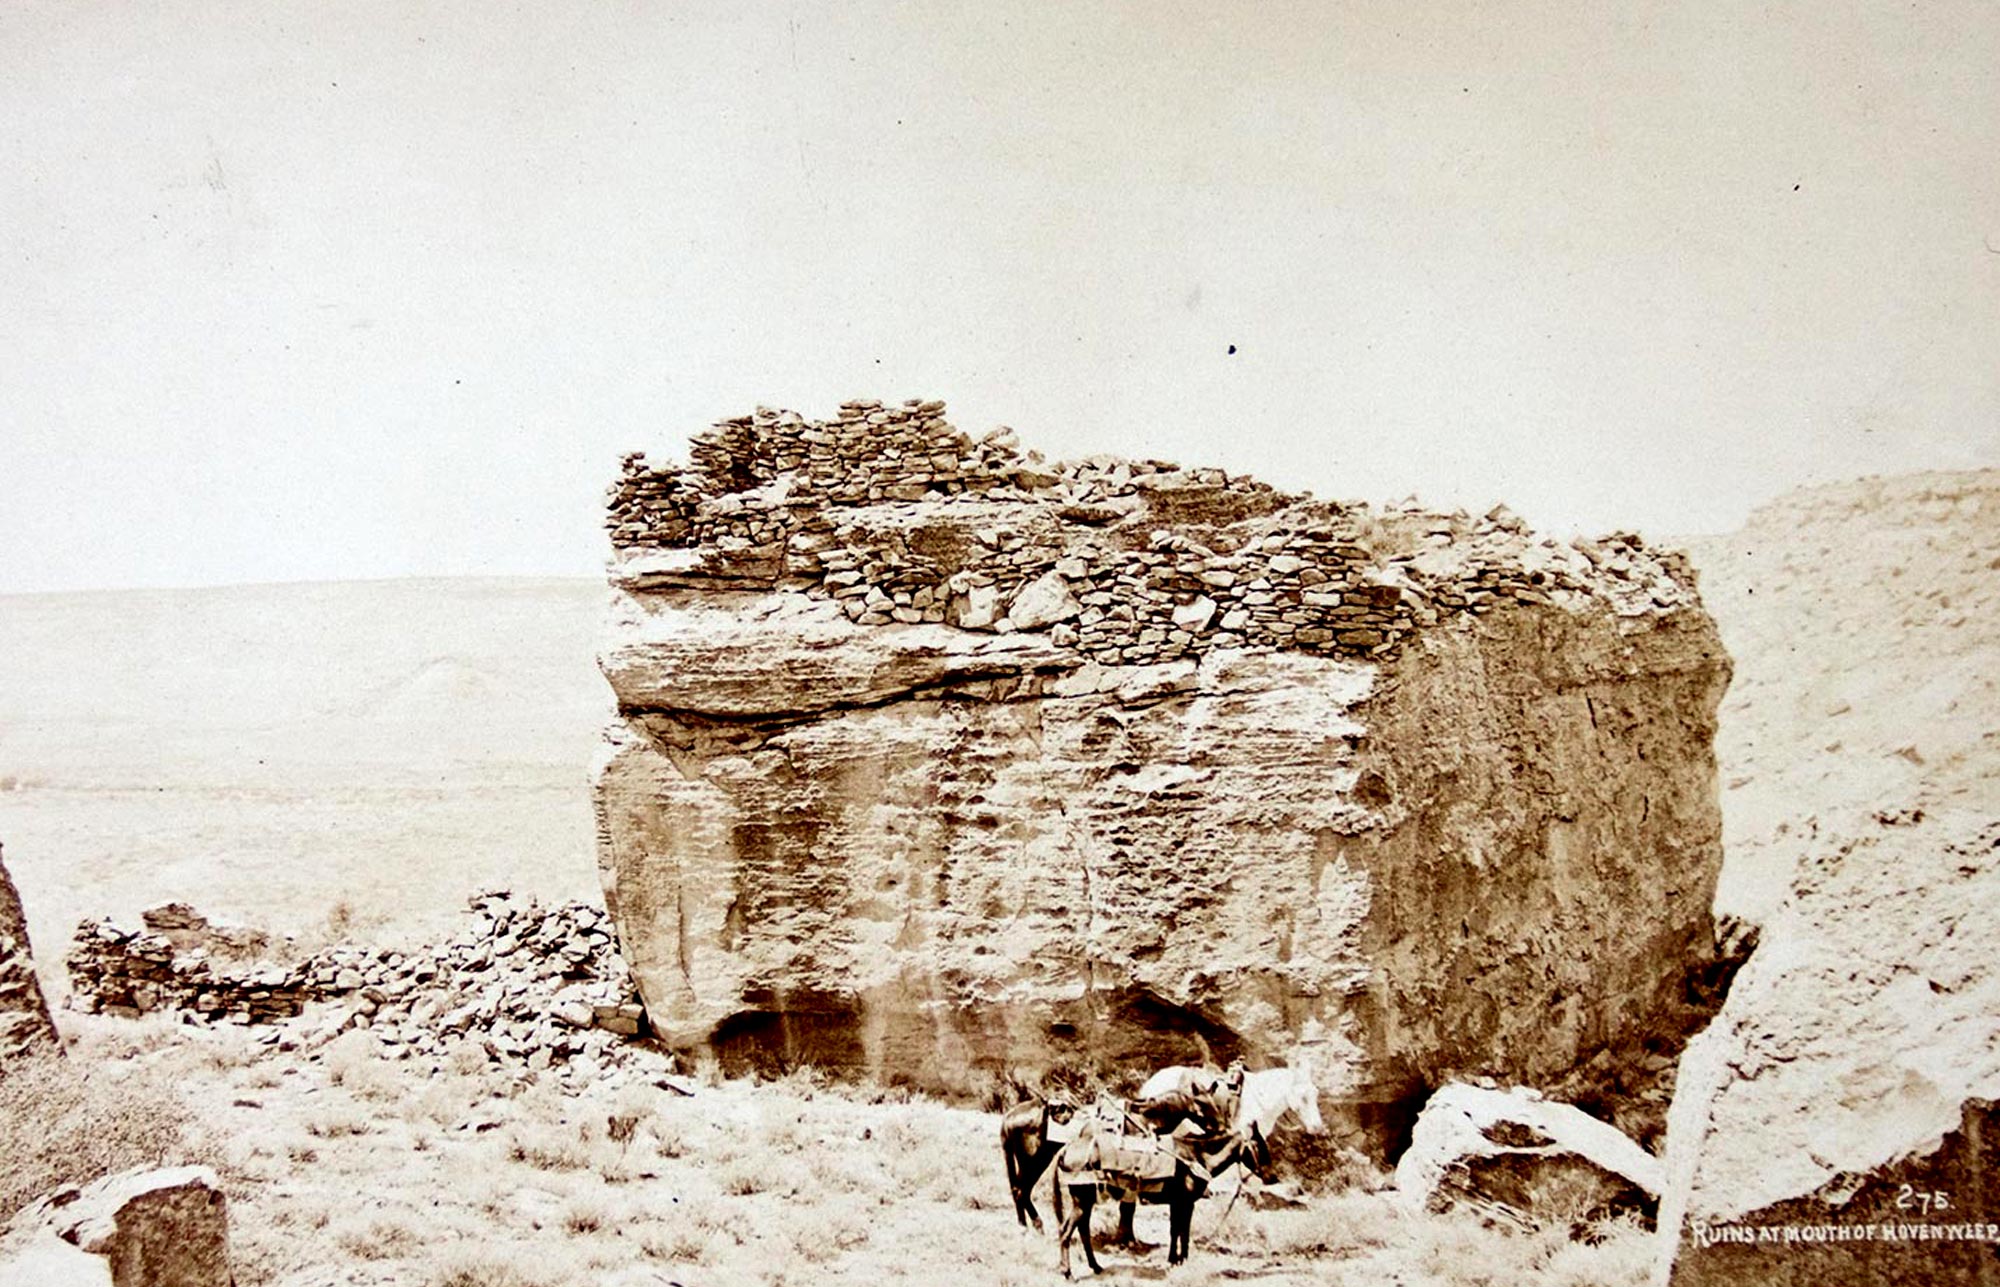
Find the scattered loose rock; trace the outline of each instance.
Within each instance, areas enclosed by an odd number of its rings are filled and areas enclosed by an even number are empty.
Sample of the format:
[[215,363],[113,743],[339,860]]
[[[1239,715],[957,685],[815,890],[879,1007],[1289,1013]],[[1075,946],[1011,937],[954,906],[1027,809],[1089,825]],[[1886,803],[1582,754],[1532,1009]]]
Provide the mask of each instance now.
[[184,930],[178,941],[160,929],[157,911],[144,914],[148,929],[134,933],[102,920],[80,926],[69,959],[73,1006],[116,1015],[171,1010],[192,1021],[271,1027],[264,1040],[272,1045],[313,1050],[349,1030],[367,1029],[386,1058],[442,1059],[456,1042],[475,1041],[496,1061],[545,1063],[571,1075],[570,1061],[621,1061],[623,1040],[643,1034],[645,1017],[604,912],[578,902],[547,908],[493,890],[472,898],[470,928],[445,944],[410,949],[335,947],[286,965],[217,957],[214,937],[190,927],[207,922],[182,906],[168,914]]

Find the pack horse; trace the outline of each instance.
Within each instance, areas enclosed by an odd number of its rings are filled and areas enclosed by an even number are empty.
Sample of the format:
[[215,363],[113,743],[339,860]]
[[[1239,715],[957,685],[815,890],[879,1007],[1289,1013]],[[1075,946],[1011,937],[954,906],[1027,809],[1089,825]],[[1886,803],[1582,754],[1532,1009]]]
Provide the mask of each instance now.
[[1122,1203],[1162,1203],[1169,1208],[1168,1264],[1182,1264],[1189,1254],[1193,1208],[1214,1180],[1234,1165],[1262,1178],[1269,1167],[1270,1152],[1253,1124],[1195,1133],[1156,1135],[1145,1129],[1128,1130],[1135,1120],[1121,1109],[1110,1115],[1094,1114],[1074,1139],[1059,1150],[1054,1161],[1056,1191],[1070,1194],[1069,1212],[1061,1215],[1059,1231],[1059,1267],[1066,1278],[1071,1275],[1069,1244],[1073,1234],[1080,1235],[1085,1259],[1093,1273],[1103,1272],[1095,1257],[1090,1228],[1091,1212],[1100,1193]]

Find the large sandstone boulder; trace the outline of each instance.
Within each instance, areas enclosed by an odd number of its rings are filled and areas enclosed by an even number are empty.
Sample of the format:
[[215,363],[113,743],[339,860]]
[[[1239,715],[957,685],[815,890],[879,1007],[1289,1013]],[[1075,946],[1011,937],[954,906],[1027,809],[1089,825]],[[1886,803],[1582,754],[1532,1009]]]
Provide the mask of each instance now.
[[1545,1223],[1577,1225],[1624,1212],[1652,1214],[1662,1182],[1662,1162],[1613,1127],[1570,1105],[1549,1101],[1535,1092],[1455,1083],[1441,1088],[1425,1105],[1395,1172],[1398,1199],[1414,1212],[1463,1200],[1502,1206]]
[[84,1188],[61,1191],[17,1217],[17,1231],[27,1233],[15,1255],[0,1263],[0,1282],[47,1285],[110,1283],[114,1287],[233,1287],[228,1250],[227,1204],[213,1172],[203,1166],[130,1171],[107,1177]]
[[60,1042],[34,966],[22,904],[4,864],[0,860],[0,1076],[4,1076],[7,1063],[16,1056],[39,1049],[60,1050]]
[[1995,1185],[1996,1100],[2000,1100],[2000,824],[1976,815],[1907,812],[1828,822],[1828,837],[1808,845],[1789,899],[1772,918],[1716,1021],[1686,1051],[1671,1112],[1658,1281],[1681,1287],[1819,1287],[1835,1284],[2000,1284],[2000,1186]]
[[943,422],[940,404],[853,404],[831,423],[763,411],[695,439],[693,469],[657,468],[631,457],[612,496],[614,639],[601,660],[620,707],[596,781],[600,863],[608,902],[656,1031],[674,1046],[712,1049],[727,1063],[806,1063],[950,1091],[1006,1070],[1077,1066],[1109,1074],[1204,1059],[1307,1063],[1342,1127],[1381,1154],[1436,1085],[1478,1074],[1551,1090],[1647,1132],[1679,1042],[1710,1013],[1716,962],[1709,907],[1720,860],[1711,737],[1729,666],[1684,565],[1629,538],[1562,544],[1530,534],[1502,511],[1483,519],[1319,502],[1215,471],[1112,459],[1046,466],[999,435],[973,442]]

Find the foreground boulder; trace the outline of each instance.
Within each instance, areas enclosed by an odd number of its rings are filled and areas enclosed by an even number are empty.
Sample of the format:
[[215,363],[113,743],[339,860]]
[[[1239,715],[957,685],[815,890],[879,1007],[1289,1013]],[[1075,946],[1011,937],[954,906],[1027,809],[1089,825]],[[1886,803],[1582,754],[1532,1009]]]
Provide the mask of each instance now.
[[212,1172],[203,1166],[129,1171],[102,1179],[83,1189],[61,1191],[19,1216],[16,1223],[37,1225],[23,1241],[18,1255],[0,1263],[0,1282],[51,1287],[109,1282],[114,1287],[233,1287],[228,1250],[227,1202]]
[[1971,815],[1907,812],[1827,824],[1825,837],[1809,843],[1788,903],[1774,916],[1714,1025],[1687,1047],[1671,1112],[1668,1184],[1661,1208],[1662,1253],[1656,1280],[1682,1287],[1819,1287],[1825,1284],[2000,1284],[2000,1186],[1995,1186],[2000,1060],[2000,824]]
[[22,904],[4,864],[0,860],[0,1077],[5,1075],[7,1062],[18,1056],[40,1050],[60,1050],[60,1042],[34,966]]
[[1478,1204],[1496,1203],[1539,1221],[1577,1224],[1626,1211],[1652,1213],[1662,1181],[1661,1162],[1613,1127],[1569,1105],[1548,1101],[1532,1091],[1495,1089],[1456,1083],[1441,1088],[1426,1104],[1414,1127],[1411,1144],[1396,1164],[1396,1192],[1405,1206],[1418,1211],[1468,1198]]
[[1088,1068],[1111,1076],[1176,1062],[1304,1063],[1333,1107],[1329,1123],[1384,1154],[1434,1086],[1479,1075],[1553,1090],[1653,1130],[1673,1056],[1713,1003],[1714,934],[1708,911],[1720,861],[1711,735],[1729,667],[1685,565],[1626,537],[1566,544],[1534,536],[1502,510],[1482,519],[1316,501],[1215,471],[1109,459],[1049,466],[1000,432],[974,442],[944,421],[941,403],[855,403],[829,423],[764,411],[696,437],[690,469],[629,460],[611,498],[616,624],[602,664],[620,706],[596,785],[600,864],[610,907],[654,1028],[674,1046],[712,1049],[726,1065],[804,1063],[952,1092],[1017,1069]]

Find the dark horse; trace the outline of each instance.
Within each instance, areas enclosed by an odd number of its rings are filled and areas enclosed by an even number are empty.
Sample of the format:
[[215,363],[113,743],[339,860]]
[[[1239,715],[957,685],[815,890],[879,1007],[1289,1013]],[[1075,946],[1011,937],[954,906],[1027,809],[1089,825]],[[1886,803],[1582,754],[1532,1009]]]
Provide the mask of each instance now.
[[[1076,1110],[1064,1101],[1035,1098],[1015,1105],[1004,1113],[1001,1120],[1001,1143],[1018,1222],[1025,1228],[1031,1222],[1038,1233],[1044,1228],[1032,1200],[1032,1190],[1062,1146],[1060,1142],[1051,1139],[1049,1125],[1068,1123]],[[1063,1210],[1060,1189],[1052,1186],[1053,1211],[1057,1219],[1062,1220]]]
[[[1183,1264],[1189,1253],[1192,1214],[1196,1203],[1206,1193],[1209,1183],[1232,1165],[1242,1165],[1249,1173],[1264,1176],[1271,1157],[1261,1134],[1252,1123],[1246,1133],[1225,1132],[1214,1135],[1156,1138],[1159,1147],[1173,1149],[1174,1163],[1170,1177],[1139,1189],[1140,1201],[1168,1204],[1170,1223],[1168,1264]],[[1086,1260],[1093,1273],[1103,1272],[1095,1258],[1089,1223],[1100,1183],[1117,1173],[1105,1169],[1108,1151],[1094,1128],[1087,1126],[1076,1139],[1059,1150],[1055,1162],[1057,1192],[1068,1188],[1071,1199],[1071,1211],[1062,1217],[1059,1232],[1060,1268],[1066,1278],[1070,1276],[1069,1242],[1072,1232],[1080,1232]]]
[[[1134,1117],[1156,1135],[1191,1134],[1210,1137],[1229,1131],[1238,1118],[1245,1075],[1241,1064],[1233,1064],[1225,1074],[1196,1085],[1135,1102],[1131,1111]],[[1122,1200],[1116,1242],[1127,1247],[1135,1244],[1136,1202]]]

